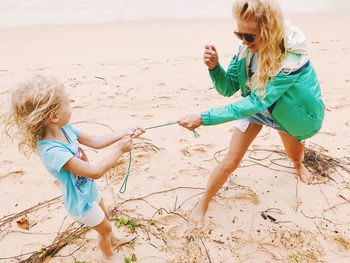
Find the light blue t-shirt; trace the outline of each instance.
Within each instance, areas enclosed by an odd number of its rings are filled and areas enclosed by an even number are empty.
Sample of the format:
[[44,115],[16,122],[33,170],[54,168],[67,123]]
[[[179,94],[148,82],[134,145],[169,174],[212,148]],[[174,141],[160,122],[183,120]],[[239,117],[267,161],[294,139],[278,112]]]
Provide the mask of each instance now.
[[85,216],[85,212],[91,208],[93,203],[97,196],[98,192],[96,184],[92,179],[74,174],[62,168],[73,156],[81,159],[87,161],[87,159],[78,142],[78,137],[79,131],[69,124],[68,124],[61,128],[70,143],[68,144],[51,140],[40,140],[38,143],[38,153],[44,165],[50,173],[52,175],[61,183],[65,207],[70,215],[83,217]]

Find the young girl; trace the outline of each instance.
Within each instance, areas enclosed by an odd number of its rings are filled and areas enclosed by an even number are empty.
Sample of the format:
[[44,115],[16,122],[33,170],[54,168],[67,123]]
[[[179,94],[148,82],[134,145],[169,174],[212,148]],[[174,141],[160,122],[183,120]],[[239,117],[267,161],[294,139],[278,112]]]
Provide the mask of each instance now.
[[191,130],[203,125],[214,125],[235,120],[235,126],[228,152],[224,159],[214,170],[208,182],[207,189],[191,216],[192,220],[200,226],[203,226],[205,214],[210,200],[225,182],[230,174],[236,169],[251,143],[260,131],[263,125],[269,126],[278,131],[285,148],[287,154],[294,164],[297,174],[303,182],[310,183],[314,179],[302,163],[304,155],[304,140],[316,134],[321,129],[325,109],[321,96],[320,87],[306,47],[306,40],[303,34],[296,28],[284,21],[277,1],[271,0],[236,0],[233,9],[233,13],[237,21],[237,28],[234,33],[242,42],[237,55],[232,60],[226,72],[219,63],[219,58],[215,47],[210,45],[205,46],[204,60],[217,91],[224,96],[231,96],[240,89],[243,98],[223,108],[213,108],[199,114],[187,115],[179,120],[179,124]]
[[[108,220],[108,215],[102,199],[94,180],[101,177],[112,167],[122,154],[131,150],[132,140],[145,131],[139,127],[103,136],[93,137],[69,124],[71,113],[68,97],[63,85],[53,77],[37,76],[20,86],[12,93],[12,106],[5,124],[5,131],[10,137],[19,139],[19,150],[25,154],[32,152],[38,153],[44,165],[51,174],[61,183],[65,207],[69,214],[78,222],[94,228],[99,233],[99,240],[98,244],[103,254],[103,262],[125,262],[122,254],[113,252],[117,247],[134,239],[135,235],[118,238],[113,234],[111,225]],[[113,152],[97,164],[90,164],[80,145],[81,144],[97,149],[106,147],[116,142]]]

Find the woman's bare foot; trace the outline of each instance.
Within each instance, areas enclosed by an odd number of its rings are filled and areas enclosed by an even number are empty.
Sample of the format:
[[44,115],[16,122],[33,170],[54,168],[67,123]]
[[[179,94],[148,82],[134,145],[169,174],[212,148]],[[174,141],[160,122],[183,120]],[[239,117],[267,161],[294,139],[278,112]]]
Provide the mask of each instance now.
[[303,164],[302,164],[298,167],[296,167],[297,174],[302,182],[309,184],[312,183],[313,179],[314,179],[313,175],[309,172]]
[[113,253],[110,257],[106,257],[104,254],[102,257],[102,262],[105,263],[123,263],[125,262],[125,258],[123,254],[121,253]]
[[205,214],[207,210],[208,206],[208,203],[204,203],[203,199],[201,199],[192,212],[190,216],[190,219],[195,223],[198,228],[203,228],[204,224],[204,220]]
[[111,245],[113,249],[117,249],[119,247],[124,244],[126,244],[135,239],[138,236],[135,234],[129,235],[124,237],[118,238],[113,234],[112,233],[111,244]]

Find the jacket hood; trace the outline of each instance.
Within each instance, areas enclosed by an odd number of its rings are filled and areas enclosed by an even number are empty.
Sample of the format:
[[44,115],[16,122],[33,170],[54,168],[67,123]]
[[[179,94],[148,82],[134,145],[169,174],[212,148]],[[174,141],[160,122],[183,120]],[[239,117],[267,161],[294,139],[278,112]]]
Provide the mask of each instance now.
[[293,26],[289,20],[285,20],[284,26],[285,34],[285,43],[287,51],[287,57],[283,60],[282,65],[282,71],[286,73],[290,73],[299,69],[309,61],[309,56],[306,43],[306,38],[302,32],[297,28]]

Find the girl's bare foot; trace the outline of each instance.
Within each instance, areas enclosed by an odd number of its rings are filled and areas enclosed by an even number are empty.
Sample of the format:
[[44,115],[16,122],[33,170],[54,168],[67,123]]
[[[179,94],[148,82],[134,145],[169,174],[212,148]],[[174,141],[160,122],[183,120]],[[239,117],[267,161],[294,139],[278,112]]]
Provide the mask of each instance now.
[[208,203],[205,204],[202,199],[201,199],[192,212],[190,216],[190,219],[195,223],[198,228],[203,228],[204,224],[204,220],[206,211],[208,207]]
[[111,244],[112,248],[115,249],[116,249],[122,245],[128,243],[133,240],[137,237],[136,234],[129,235],[124,237],[118,238],[113,234],[112,233]]
[[309,172],[303,164],[302,164],[298,167],[296,167],[297,174],[302,182],[309,184],[312,183],[313,179],[314,179],[313,175]]
[[102,262],[105,263],[123,263],[125,262],[125,258],[123,254],[121,253],[113,253],[110,257],[106,257],[104,254],[102,257]]

